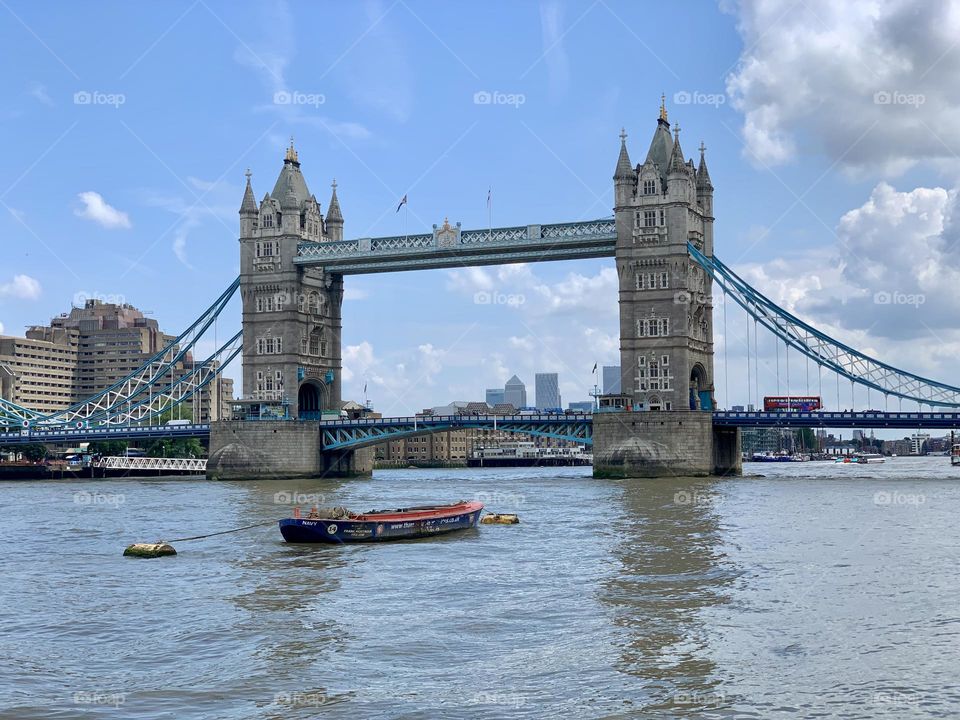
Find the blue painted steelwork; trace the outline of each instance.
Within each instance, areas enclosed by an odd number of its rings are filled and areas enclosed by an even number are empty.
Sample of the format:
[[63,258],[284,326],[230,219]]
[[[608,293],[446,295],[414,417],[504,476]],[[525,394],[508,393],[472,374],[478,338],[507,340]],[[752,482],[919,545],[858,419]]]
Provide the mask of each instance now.
[[960,413],[952,412],[761,412],[745,412],[722,411],[713,413],[713,422],[715,426],[804,428],[808,427],[840,429],[846,428],[863,429],[947,429],[960,428]]
[[551,414],[500,416],[488,415],[472,415],[409,417],[327,421],[318,423],[322,436],[324,450],[354,449],[418,435],[471,428],[493,430],[566,440],[592,446],[592,416],[584,414],[559,415]]
[[112,440],[126,440],[164,438],[205,438],[209,436],[210,426],[207,422],[203,424],[180,425],[172,426],[168,425],[140,427],[136,426],[126,427],[108,427],[84,429],[33,430],[29,431],[0,433],[0,445],[35,443],[67,443]]
[[694,245],[688,243],[688,250],[695,261],[709,273],[727,295],[732,298],[762,325],[786,343],[824,367],[854,382],[879,391],[884,394],[916,401],[933,406],[960,407],[960,388],[916,375],[887,365],[836,340],[799,319],[757,291],[717,258],[704,256]]
[[458,226],[435,226],[433,233],[327,242],[302,241],[298,245],[298,256],[293,260],[297,265],[321,266],[326,270],[346,275],[371,273],[597,257],[613,257],[615,253],[616,231],[614,218],[604,218],[590,221],[471,230],[462,230]]

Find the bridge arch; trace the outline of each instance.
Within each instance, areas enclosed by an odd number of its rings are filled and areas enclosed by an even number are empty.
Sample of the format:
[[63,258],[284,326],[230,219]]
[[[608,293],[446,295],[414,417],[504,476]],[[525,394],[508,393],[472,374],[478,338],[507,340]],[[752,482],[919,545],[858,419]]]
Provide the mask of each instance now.
[[706,370],[702,364],[698,362],[692,366],[689,380],[690,410],[707,410],[712,408],[704,407],[704,399],[709,405],[709,387]]
[[298,390],[297,405],[297,416],[301,418],[313,416],[319,418],[320,413],[323,408],[323,400],[325,396],[325,389],[318,381],[311,379],[306,379],[300,385]]

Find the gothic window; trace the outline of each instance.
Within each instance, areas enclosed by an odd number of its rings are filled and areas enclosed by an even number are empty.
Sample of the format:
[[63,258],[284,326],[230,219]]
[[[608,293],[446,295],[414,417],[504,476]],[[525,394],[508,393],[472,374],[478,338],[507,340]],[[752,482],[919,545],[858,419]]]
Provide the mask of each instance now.
[[262,227],[266,228],[270,228],[274,227],[273,213],[267,212],[262,215]]
[[300,342],[300,355],[307,355],[308,345],[308,341],[306,337],[301,337]]
[[322,327],[315,327],[311,332],[309,338],[309,354],[315,356],[326,356],[326,342],[324,336],[324,332]]
[[269,337],[265,339],[265,350],[266,354],[274,354],[275,350],[275,342],[273,337]]
[[661,209],[659,212],[659,217],[660,225],[663,226],[666,224],[665,221],[665,211]]
[[257,348],[257,354],[260,355],[265,354],[265,342],[264,338],[257,338],[256,342]]
[[643,187],[643,195],[652,195],[656,193],[656,184],[654,180],[650,179],[644,180]]
[[286,297],[284,293],[279,293],[275,298],[277,311],[283,311],[286,301]]
[[656,227],[656,221],[657,215],[656,211],[644,211],[644,227]]
[[282,337],[278,337],[275,341],[275,353],[278,354],[282,354]]
[[654,273],[647,273],[646,285],[648,289],[655,289],[656,287],[655,277]]
[[275,298],[272,296],[268,296],[263,300],[265,300],[264,305],[264,310],[267,312],[274,312],[274,302]]
[[256,312],[263,312],[263,298],[258,296],[256,299]]
[[278,390],[282,390],[283,384],[282,371],[278,370],[275,373],[275,385]]
[[302,313],[304,312],[305,302],[305,298],[303,293],[298,293],[297,296],[298,311]]
[[320,301],[318,293],[314,292],[309,293],[308,311],[312,314],[318,314],[320,311]]
[[635,280],[636,290],[644,290],[644,274],[639,272],[635,273]]
[[660,282],[659,287],[662,289],[667,289],[669,286],[669,280],[667,272],[661,272],[659,277]]
[[638,359],[638,364],[641,368],[646,366],[646,357],[644,356],[639,356]]

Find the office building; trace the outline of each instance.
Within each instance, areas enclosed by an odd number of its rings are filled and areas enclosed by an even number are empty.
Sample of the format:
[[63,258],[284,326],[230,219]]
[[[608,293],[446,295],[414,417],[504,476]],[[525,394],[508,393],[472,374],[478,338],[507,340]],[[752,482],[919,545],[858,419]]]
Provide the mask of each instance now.
[[504,390],[504,403],[510,404],[519,409],[527,406],[527,401],[525,384],[515,374],[506,382]]
[[558,373],[535,373],[535,407],[541,410],[552,409],[558,409],[562,407],[558,377]]

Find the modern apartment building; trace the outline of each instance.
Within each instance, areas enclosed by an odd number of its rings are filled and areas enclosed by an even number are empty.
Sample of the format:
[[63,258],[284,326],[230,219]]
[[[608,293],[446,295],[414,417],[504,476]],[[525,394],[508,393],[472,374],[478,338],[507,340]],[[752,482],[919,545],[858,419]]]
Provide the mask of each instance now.
[[[76,307],[52,320],[49,325],[29,327],[24,338],[0,336],[0,397],[20,405],[42,412],[53,412],[64,409],[105,389],[133,372],[175,338],[161,331],[156,320],[144,316],[142,312],[130,305],[106,303],[91,299],[82,308]],[[233,397],[233,380],[221,378],[200,391],[198,401],[185,418],[202,421],[227,417]],[[170,371],[174,379],[190,371],[194,361],[190,352]],[[169,377],[158,381],[154,387],[159,393],[170,381]]]

